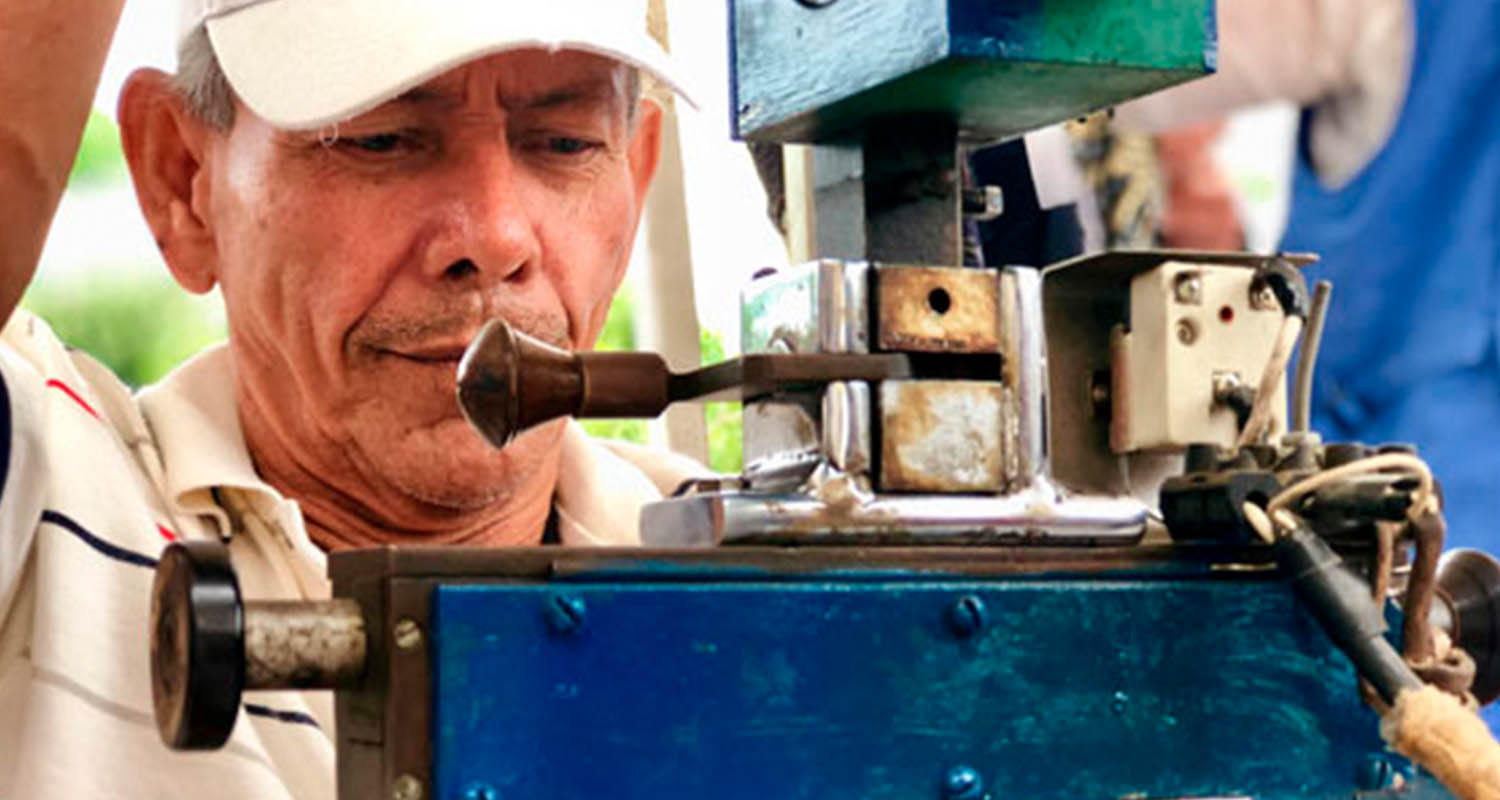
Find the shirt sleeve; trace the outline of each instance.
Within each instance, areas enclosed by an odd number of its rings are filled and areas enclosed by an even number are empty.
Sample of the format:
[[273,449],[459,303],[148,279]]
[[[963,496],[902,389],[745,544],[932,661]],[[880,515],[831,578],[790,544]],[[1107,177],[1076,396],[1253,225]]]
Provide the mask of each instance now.
[[38,372],[6,343],[0,340],[0,620],[6,616],[32,545],[43,508],[47,470],[42,443],[44,381]]

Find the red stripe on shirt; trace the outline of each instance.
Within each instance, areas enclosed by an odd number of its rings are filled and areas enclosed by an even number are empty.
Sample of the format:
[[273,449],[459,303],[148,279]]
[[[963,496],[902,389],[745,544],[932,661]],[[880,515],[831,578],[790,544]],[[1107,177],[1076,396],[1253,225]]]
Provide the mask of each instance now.
[[100,418],[98,413],[79,395],[71,388],[59,380],[55,379],[49,379],[46,383],[47,387],[59,389],[79,405],[91,415],[98,419]]
[[170,530],[164,526],[158,524],[158,530],[161,536],[168,542],[172,542],[177,540],[177,536]]

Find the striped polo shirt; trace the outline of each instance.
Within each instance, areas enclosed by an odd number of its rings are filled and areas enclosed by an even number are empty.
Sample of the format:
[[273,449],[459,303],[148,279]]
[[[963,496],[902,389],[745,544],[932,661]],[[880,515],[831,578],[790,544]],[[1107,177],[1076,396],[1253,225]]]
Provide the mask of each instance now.
[[[19,311],[0,334],[0,722],[0,799],[97,798],[308,800],[336,797],[331,692],[249,693],[227,747],[209,754],[175,754],[160,743],[151,713],[148,625],[153,567],[162,548],[175,539],[217,537],[227,540],[244,595],[256,599],[320,599],[329,596],[324,553],[308,538],[297,504],[257,477],[239,426],[230,353],[224,345],[208,350],[138,397],[90,356],[65,348],[43,321]],[[565,546],[637,544],[638,509],[699,469],[685,459],[640,448],[605,446],[571,423],[565,435],[555,506],[559,536]]]

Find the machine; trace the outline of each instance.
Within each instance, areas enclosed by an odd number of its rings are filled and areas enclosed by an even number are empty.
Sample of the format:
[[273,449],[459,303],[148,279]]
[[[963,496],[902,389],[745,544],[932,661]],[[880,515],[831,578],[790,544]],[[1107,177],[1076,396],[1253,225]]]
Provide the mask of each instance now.
[[[744,400],[744,474],[695,480],[642,514],[643,550],[385,548],[331,556],[335,599],[315,604],[241,598],[226,555],[212,544],[174,544],[158,570],[153,646],[158,722],[173,747],[215,747],[230,734],[245,690],[284,688],[336,689],[340,797],[472,800],[606,797],[1060,799],[1450,797],[1436,780],[1384,746],[1375,710],[1423,681],[1486,702],[1500,695],[1499,566],[1481,553],[1440,554],[1442,527],[1435,482],[1409,446],[1322,442],[1306,425],[1310,375],[1328,289],[1310,291],[1298,270],[1311,256],[1168,252],[1107,253],[1046,267],[960,268],[964,215],[997,212],[1001,197],[961,181],[963,150],[1200,76],[1214,67],[1216,35],[1212,0],[730,0],[735,131],[747,141],[810,144],[818,260],[756,279],[743,291],[742,358],[678,375],[651,353],[566,353],[493,322],[460,365],[458,400],[473,425],[495,445],[556,416],[651,416],[674,402],[729,396]],[[1304,357],[1289,393],[1287,367],[1299,339]]]

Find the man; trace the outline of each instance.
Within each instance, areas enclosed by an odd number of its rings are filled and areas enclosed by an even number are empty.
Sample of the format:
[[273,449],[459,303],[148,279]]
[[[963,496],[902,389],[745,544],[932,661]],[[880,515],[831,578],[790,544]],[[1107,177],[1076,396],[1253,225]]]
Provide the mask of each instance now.
[[[637,510],[685,473],[679,463],[598,446],[569,423],[546,425],[496,452],[465,425],[453,396],[457,358],[485,320],[499,316],[543,340],[578,349],[592,345],[625,269],[645,194],[656,165],[662,112],[639,96],[643,73],[670,83],[665,56],[644,34],[644,2],[477,0],[184,0],[178,75],[143,70],[130,77],[119,104],[122,138],[143,213],[175,278],[191,292],[222,288],[230,337],[136,399],[95,361],[65,349],[38,319],[16,312],[0,343],[0,797],[332,798],[331,697],[284,692],[255,698],[223,752],[191,758],[166,752],[153,731],[147,662],[150,568],[164,541],[205,536],[227,540],[247,597],[325,597],[324,553],[339,548],[397,543],[495,546],[635,543]],[[31,273],[79,135],[120,0],[9,0],[0,7],[0,108],[0,298],[8,315]]]

